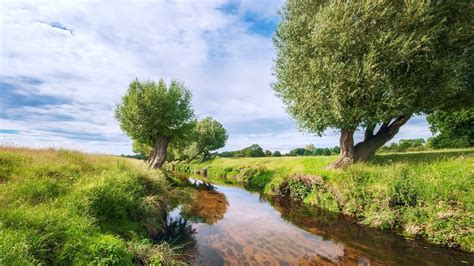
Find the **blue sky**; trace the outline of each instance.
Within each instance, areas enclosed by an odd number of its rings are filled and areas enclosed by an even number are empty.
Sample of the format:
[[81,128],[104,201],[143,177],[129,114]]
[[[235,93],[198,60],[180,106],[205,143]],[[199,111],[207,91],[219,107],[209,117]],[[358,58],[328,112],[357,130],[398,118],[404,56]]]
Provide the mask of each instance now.
[[[285,151],[311,143],[319,147],[332,147],[338,144],[338,132],[328,131],[323,138],[300,133],[271,88],[274,53],[271,39],[279,18],[277,12],[283,2],[279,0],[214,0],[184,1],[136,1],[132,4],[122,1],[3,1],[1,10],[0,89],[0,142],[22,146],[45,147],[62,147],[92,152],[118,154],[131,152],[131,141],[121,132],[112,112],[132,79],[180,79],[193,91],[193,103],[197,117],[212,116],[222,122],[229,132],[229,140],[225,150],[239,149],[257,142],[265,149]],[[430,137],[425,118],[416,117],[403,127],[397,138]]]

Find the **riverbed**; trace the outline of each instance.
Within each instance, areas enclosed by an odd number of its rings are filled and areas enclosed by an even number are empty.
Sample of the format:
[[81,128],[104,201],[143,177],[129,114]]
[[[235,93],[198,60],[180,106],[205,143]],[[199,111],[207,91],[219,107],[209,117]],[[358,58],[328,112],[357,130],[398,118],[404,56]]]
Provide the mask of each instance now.
[[348,217],[278,198],[264,198],[258,193],[248,191],[242,188],[226,185],[206,183],[190,177],[189,182],[197,188],[197,196],[193,202],[181,205],[171,212],[170,220],[183,219],[191,226],[193,251],[192,261],[194,265],[365,265],[474,265],[474,254],[433,246],[420,241],[408,240],[392,232],[379,230],[358,225]]

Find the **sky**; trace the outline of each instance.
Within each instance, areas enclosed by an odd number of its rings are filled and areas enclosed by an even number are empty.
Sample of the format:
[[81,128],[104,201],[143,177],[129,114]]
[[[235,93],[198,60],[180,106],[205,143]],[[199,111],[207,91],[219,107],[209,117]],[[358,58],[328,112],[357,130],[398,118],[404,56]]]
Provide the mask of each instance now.
[[[275,52],[272,42],[272,35],[279,21],[278,11],[284,2],[280,0],[218,0],[108,1],[15,1],[1,0],[0,10],[0,144],[18,146],[68,148],[92,153],[131,154],[131,141],[121,130],[114,117],[114,110],[132,80],[179,79],[193,92],[193,106],[197,118],[211,116],[221,122],[228,131],[229,139],[223,150],[237,150],[255,143],[266,149],[287,152],[293,148],[313,144],[317,147],[335,147],[338,143],[338,133],[329,129],[323,137],[301,133],[271,88],[273,63]],[[394,140],[405,138],[431,137],[425,118],[416,116],[404,126]]]

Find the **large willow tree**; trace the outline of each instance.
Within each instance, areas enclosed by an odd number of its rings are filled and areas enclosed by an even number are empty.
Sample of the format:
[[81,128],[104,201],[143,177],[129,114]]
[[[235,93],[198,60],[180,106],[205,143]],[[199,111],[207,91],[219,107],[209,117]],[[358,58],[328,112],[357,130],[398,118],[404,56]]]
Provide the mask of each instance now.
[[[287,106],[287,110],[296,120],[301,129],[321,135],[327,129],[336,129],[341,131],[340,146],[341,150],[340,157],[331,167],[342,167],[356,161],[364,161],[371,157],[379,147],[394,137],[402,126],[415,114],[428,113],[438,110],[448,110],[460,106],[472,105],[473,96],[466,83],[472,73],[473,51],[473,5],[471,1],[456,0],[432,1],[414,0],[396,1],[370,0],[352,1],[288,0],[282,11],[282,19],[274,38],[277,54],[274,73],[276,80],[273,86],[278,95]],[[361,143],[354,144],[354,132],[359,129],[364,131],[364,139]]]
[[181,139],[185,138],[193,129],[195,124],[193,110],[191,106],[191,93],[184,85],[174,80],[167,86],[162,79],[158,82],[150,81],[142,82],[134,79],[130,84],[127,92],[122,101],[117,107],[115,113],[116,118],[120,123],[121,128],[129,137],[133,139],[135,146],[146,147],[153,147],[148,162],[151,168],[160,168],[164,163],[168,146],[172,142],[177,142]]

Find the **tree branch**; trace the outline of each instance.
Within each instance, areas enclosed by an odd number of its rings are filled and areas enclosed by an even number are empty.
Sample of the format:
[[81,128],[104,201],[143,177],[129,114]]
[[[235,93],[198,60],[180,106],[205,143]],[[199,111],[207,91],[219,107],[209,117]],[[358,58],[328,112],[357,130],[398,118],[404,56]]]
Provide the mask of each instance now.
[[390,134],[395,134],[399,131],[397,130],[402,126],[410,119],[413,114],[411,112],[410,114],[404,115],[401,116],[396,119],[388,126],[388,130]]
[[364,141],[367,141],[371,139],[374,135],[374,133],[375,125],[368,125],[366,128],[364,136]]

